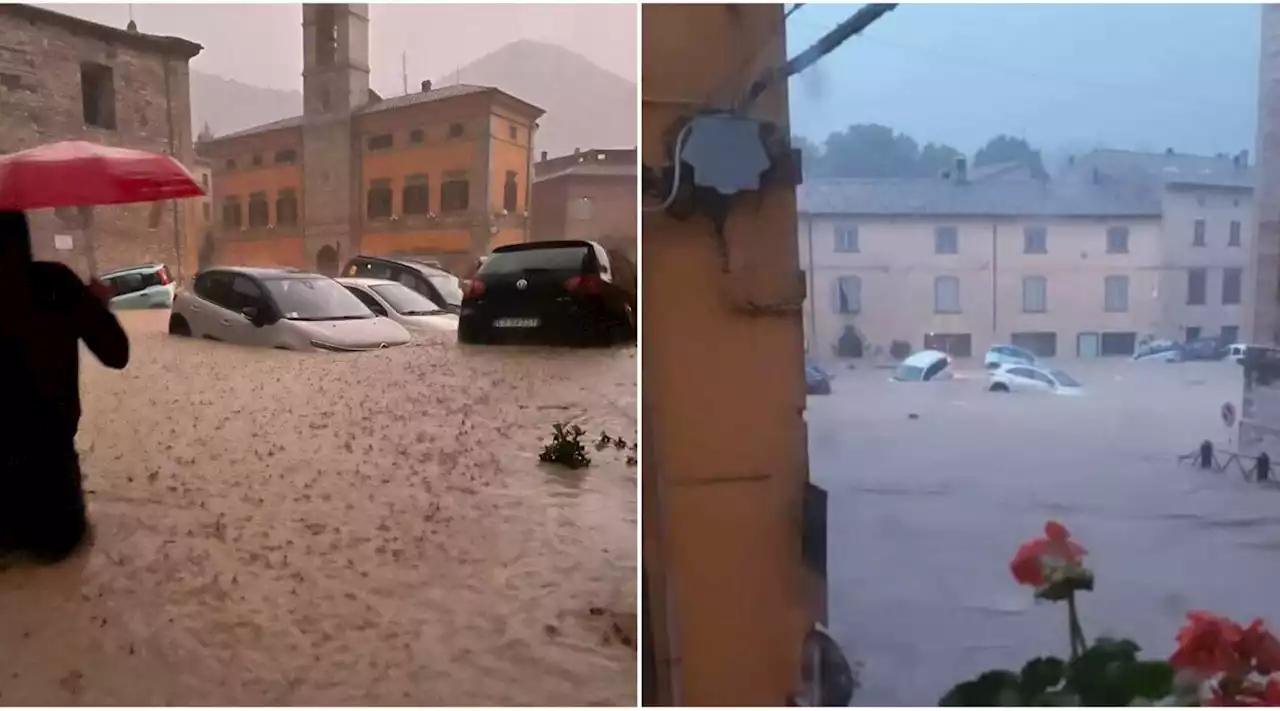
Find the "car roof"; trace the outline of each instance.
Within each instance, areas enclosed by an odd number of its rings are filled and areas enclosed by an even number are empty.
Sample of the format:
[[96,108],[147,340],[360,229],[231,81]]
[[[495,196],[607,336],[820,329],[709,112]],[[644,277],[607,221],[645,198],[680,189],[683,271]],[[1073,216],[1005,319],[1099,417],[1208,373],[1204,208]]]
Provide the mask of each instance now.
[[449,275],[438,263],[432,263],[410,257],[376,256],[366,255],[361,254],[353,257],[349,260],[348,264],[360,260],[373,261],[400,265],[409,267],[424,271],[434,272],[440,274]]
[[224,272],[241,274],[261,279],[298,278],[328,278],[320,274],[284,267],[260,267],[238,266],[220,266],[202,270],[200,274],[212,272]]
[[902,361],[902,365],[918,367],[926,367],[940,359],[949,358],[948,354],[941,351],[925,349],[912,354],[907,358]]
[[344,285],[363,286],[392,285],[399,285],[399,282],[384,279],[360,277],[340,277],[335,280]]
[[491,251],[491,255],[522,251],[531,251],[541,249],[547,249],[571,247],[599,247],[598,243],[588,240],[549,240],[545,241],[524,242],[505,245],[496,248]]
[[166,268],[166,265],[162,263],[149,263],[147,264],[139,265],[121,268],[106,272],[100,275],[103,278],[123,275],[138,272],[154,271],[162,268]]

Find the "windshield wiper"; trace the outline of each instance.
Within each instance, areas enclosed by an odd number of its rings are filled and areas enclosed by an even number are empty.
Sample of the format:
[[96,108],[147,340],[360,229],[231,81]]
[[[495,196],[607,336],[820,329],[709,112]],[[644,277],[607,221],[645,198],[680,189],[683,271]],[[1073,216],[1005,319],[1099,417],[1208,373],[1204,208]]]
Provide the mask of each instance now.
[[419,310],[401,311],[402,315],[412,316],[439,315],[449,313],[442,309],[434,309],[432,310]]

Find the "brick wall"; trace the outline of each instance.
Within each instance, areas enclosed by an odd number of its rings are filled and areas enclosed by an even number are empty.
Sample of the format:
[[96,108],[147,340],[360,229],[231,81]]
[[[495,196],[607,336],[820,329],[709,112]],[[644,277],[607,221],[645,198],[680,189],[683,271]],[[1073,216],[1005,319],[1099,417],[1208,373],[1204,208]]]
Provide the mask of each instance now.
[[[194,160],[187,57],[144,49],[145,39],[112,37],[115,30],[21,6],[0,6],[0,152],[8,153],[59,140],[83,140],[162,153],[171,152],[187,166]],[[151,204],[95,207],[92,211],[92,245],[99,271],[153,261],[167,262],[176,274],[181,271],[185,211],[172,201],[162,205],[155,216]],[[51,209],[30,212],[36,259],[59,260],[86,276],[90,261],[86,245],[90,233],[80,227],[74,210],[65,211],[62,219]],[[81,88],[81,62],[93,62],[113,68],[116,128],[112,130],[85,125]],[[70,235],[74,247],[70,252],[55,249],[54,234]]]

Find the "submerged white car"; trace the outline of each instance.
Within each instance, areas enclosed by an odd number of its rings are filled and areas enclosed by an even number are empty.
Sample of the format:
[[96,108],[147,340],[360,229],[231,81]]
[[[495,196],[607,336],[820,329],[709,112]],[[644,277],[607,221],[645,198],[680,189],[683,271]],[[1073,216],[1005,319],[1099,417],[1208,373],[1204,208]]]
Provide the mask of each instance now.
[[923,382],[950,379],[952,375],[947,369],[951,363],[950,355],[941,351],[931,350],[923,350],[913,354],[901,362],[891,377],[891,380],[901,382]]
[[341,284],[376,315],[392,319],[412,332],[457,333],[459,317],[420,293],[400,283],[382,279],[343,277],[336,280]]
[[409,332],[394,320],[377,316],[338,282],[326,276],[294,270],[273,268],[228,267],[210,269],[197,273],[192,291],[180,290],[175,297],[169,323],[169,334],[242,344],[301,351],[365,351],[407,344],[411,340]]
[[1082,385],[1068,374],[1061,370],[1023,364],[1005,364],[990,372],[988,391],[1005,393],[1019,391],[1044,392],[1067,395],[1077,395],[1082,393]]
[[1020,364],[1035,365],[1038,361],[1035,354],[1026,349],[1017,346],[998,344],[990,347],[984,356],[984,367],[989,370],[995,369],[1004,364]]

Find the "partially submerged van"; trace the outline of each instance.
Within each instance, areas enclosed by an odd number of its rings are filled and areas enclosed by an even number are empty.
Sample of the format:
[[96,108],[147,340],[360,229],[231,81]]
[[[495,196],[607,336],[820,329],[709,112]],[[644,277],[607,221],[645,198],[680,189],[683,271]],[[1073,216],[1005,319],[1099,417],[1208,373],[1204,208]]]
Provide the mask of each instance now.
[[892,381],[905,382],[923,382],[950,379],[952,374],[947,370],[951,362],[950,356],[945,352],[934,350],[923,350],[913,354],[901,362],[891,377]]

